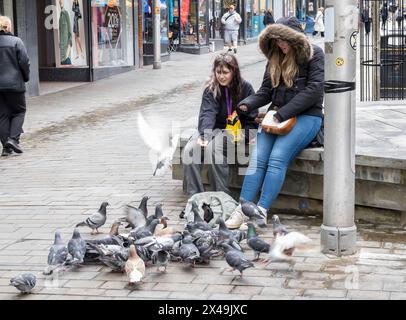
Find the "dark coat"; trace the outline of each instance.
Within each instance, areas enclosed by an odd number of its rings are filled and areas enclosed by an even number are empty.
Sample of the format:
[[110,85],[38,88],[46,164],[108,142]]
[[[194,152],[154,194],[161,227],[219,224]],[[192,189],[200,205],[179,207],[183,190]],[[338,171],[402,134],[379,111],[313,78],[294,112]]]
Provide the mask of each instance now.
[[29,58],[25,47],[21,39],[11,34],[0,31],[0,92],[7,92],[22,93],[26,91],[25,82],[29,82],[30,67]]
[[[265,56],[269,59],[276,43],[273,38],[279,37],[289,42],[292,47],[296,50],[297,61],[299,68],[299,72],[294,81],[293,87],[289,88],[282,82],[275,88],[272,87],[272,82],[269,75],[267,64],[262,84],[257,93],[240,102],[240,105],[244,104],[248,106],[249,111],[257,109],[272,102],[272,106],[277,106],[279,109],[275,116],[282,122],[294,116],[302,114],[324,117],[322,112],[324,93],[324,54],[321,48],[311,44],[304,34],[278,22],[268,27],[261,33],[259,41],[260,47]],[[297,30],[301,30],[299,25]]]
[[[200,135],[207,139],[211,138],[204,135],[204,130],[224,129],[226,128],[227,112],[227,107],[224,88],[221,88],[221,97],[219,94],[215,99],[212,92],[208,89],[205,90],[203,94],[202,101],[200,109],[198,130]],[[257,129],[258,125],[256,124],[255,119],[259,112],[256,110],[248,114],[243,114],[238,110],[237,110],[242,126],[246,131],[250,129]],[[255,93],[255,92],[252,86],[249,82],[242,80],[242,86],[239,99],[240,101]],[[234,111],[236,106],[233,106]],[[247,132],[246,133],[246,137],[248,137]]]

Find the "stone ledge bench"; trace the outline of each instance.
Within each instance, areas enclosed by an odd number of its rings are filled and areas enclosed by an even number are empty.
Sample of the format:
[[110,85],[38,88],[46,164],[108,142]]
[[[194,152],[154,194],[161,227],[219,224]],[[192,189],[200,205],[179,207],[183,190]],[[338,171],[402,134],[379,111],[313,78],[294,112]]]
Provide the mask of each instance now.
[[[360,155],[356,155],[355,208],[356,219],[361,219],[369,222],[406,224],[406,160]],[[289,167],[283,187],[280,194],[272,207],[270,211],[289,213],[321,214],[323,209],[323,148],[304,149]],[[183,180],[183,173],[180,155],[190,136],[190,132],[182,135],[178,144],[173,163],[172,179]],[[233,192],[233,196],[237,199],[241,188],[244,176],[237,173],[247,165],[230,165],[230,187]],[[205,186],[209,186],[207,166],[203,166],[202,178]]]

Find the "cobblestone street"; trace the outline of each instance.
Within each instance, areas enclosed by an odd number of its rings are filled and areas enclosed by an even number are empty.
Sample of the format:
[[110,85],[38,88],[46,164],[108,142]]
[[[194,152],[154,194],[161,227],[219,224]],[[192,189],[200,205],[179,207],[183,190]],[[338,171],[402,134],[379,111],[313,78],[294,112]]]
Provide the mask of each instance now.
[[[1,188],[0,197],[0,299],[208,299],[212,300],[229,299],[406,299],[406,231],[398,226],[358,223],[358,251],[356,255],[342,258],[328,257],[320,253],[320,233],[321,217],[281,215],[281,220],[289,229],[302,232],[314,240],[308,250],[295,252],[293,263],[255,264],[255,268],[246,269],[242,280],[236,271],[231,273],[224,259],[216,258],[208,264],[189,268],[180,263],[170,262],[166,273],[161,273],[153,266],[147,268],[144,283],[135,289],[128,288],[125,274],[115,273],[99,264],[86,265],[72,271],[66,271],[53,280],[43,275],[49,248],[53,242],[55,230],[61,231],[64,244],[71,238],[74,226],[95,211],[104,200],[111,204],[107,209],[107,223],[99,230],[106,236],[113,221],[124,215],[123,207],[130,203],[137,206],[143,196],[150,195],[149,210],[153,211],[156,203],[163,202],[163,212],[170,218],[169,225],[183,231],[185,221],[178,218],[187,201],[182,191],[182,182],[172,180],[170,171],[165,176],[153,177],[148,150],[138,134],[137,116],[140,111],[148,121],[158,127],[170,127],[173,121],[183,126],[196,125],[203,84],[209,73],[212,55],[202,55],[183,61],[173,59],[156,72],[146,68],[61,92],[30,99],[25,129],[26,133],[22,140],[23,155],[0,159]],[[243,77],[252,82],[255,89],[259,87],[265,64],[253,43],[239,49]],[[24,271],[33,272],[37,277],[37,284],[31,295],[19,295],[16,289],[8,285],[10,278]],[[93,239],[89,228],[80,227],[82,238]],[[270,226],[260,235],[270,242],[273,236]],[[243,241],[247,257],[254,258],[253,253]]]

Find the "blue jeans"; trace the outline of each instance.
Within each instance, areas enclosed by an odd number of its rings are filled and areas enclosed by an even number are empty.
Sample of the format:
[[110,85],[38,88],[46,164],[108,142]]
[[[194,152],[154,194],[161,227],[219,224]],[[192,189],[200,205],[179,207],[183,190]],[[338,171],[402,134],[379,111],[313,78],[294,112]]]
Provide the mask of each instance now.
[[248,201],[254,201],[262,184],[262,191],[258,205],[268,210],[279,193],[282,187],[285,177],[287,169],[290,163],[314,138],[317,134],[321,126],[322,118],[316,116],[302,115],[297,116],[297,122],[290,133],[283,136],[270,134],[263,131],[258,131],[256,145],[245,177],[240,196],[241,200]]

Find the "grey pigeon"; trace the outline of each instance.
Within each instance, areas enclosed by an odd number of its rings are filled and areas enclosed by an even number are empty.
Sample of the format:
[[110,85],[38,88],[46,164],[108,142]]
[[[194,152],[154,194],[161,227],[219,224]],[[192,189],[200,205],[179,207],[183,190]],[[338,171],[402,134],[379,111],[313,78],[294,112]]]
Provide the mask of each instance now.
[[207,231],[198,230],[197,232],[193,233],[194,241],[193,241],[200,253],[201,259],[204,263],[208,263],[211,257],[219,253],[215,250],[216,242],[214,237],[211,232]]
[[218,235],[218,239],[220,242],[227,241],[234,248],[238,250],[243,251],[239,243],[236,239],[237,234],[233,232],[233,230],[228,229],[223,218],[219,218],[219,226],[217,234]]
[[101,244],[99,245],[92,245],[94,249],[98,251],[99,255],[98,259],[103,263],[114,271],[119,272],[124,272],[125,264],[128,259],[129,255],[129,249],[116,245],[105,245]]
[[[164,272],[166,272],[167,265],[170,259],[170,255],[169,252],[163,249],[159,249],[159,250],[154,251],[151,256],[151,259],[153,264],[158,266],[158,270]],[[161,270],[162,266],[164,268],[163,271]]]
[[250,218],[251,221],[256,221],[257,225],[262,228],[266,227],[266,217],[264,217],[261,211],[258,207],[258,206],[251,202],[246,201],[248,202],[244,202],[241,206],[242,211],[246,216]]
[[78,229],[76,228],[75,227],[72,237],[68,243],[68,251],[72,258],[73,259],[69,262],[74,265],[82,264],[84,261],[84,257],[86,253],[86,240],[82,239]]
[[208,223],[214,218],[214,214],[209,204],[203,203],[202,208],[204,212],[204,221]]
[[253,267],[254,267],[253,263],[247,259],[241,251],[235,249],[227,243],[224,243],[220,246],[222,246],[225,252],[225,257],[226,261],[233,271],[237,269],[240,273],[241,278],[243,275],[243,271],[248,268]]
[[127,222],[129,224],[125,227],[127,228],[131,227],[133,229],[140,227],[145,226],[146,222],[146,219],[142,210],[138,208],[133,207],[129,205],[127,205],[125,209],[126,213],[126,217],[120,219],[119,221],[123,222]]
[[147,203],[150,198],[151,197],[145,196],[144,196],[141,201],[138,208],[139,209],[143,212],[145,219],[148,215],[148,212]]
[[191,235],[186,235],[182,241],[181,240],[181,245],[179,249],[179,255],[181,259],[185,262],[192,264],[193,267],[197,261],[200,260],[200,253],[198,249],[194,243],[193,244],[193,239]]
[[16,288],[21,292],[26,294],[31,293],[32,289],[35,287],[36,283],[36,276],[31,273],[24,273],[10,279],[10,285],[15,287]]
[[98,211],[89,217],[84,221],[80,223],[77,224],[76,227],[85,226],[87,226],[92,229],[92,234],[94,234],[94,229],[98,233],[99,233],[98,228],[99,228],[105,224],[107,216],[107,214],[106,207],[110,204],[106,202],[103,202],[100,207]]
[[277,235],[285,235],[290,232],[286,229],[286,228],[280,221],[279,217],[277,215],[273,215],[272,218],[273,230],[273,234],[276,238]]
[[153,219],[150,223],[140,228],[132,230],[130,233],[130,237],[131,237],[136,240],[149,236],[152,236],[154,233],[155,229],[159,222],[159,220],[157,219]]
[[247,222],[248,228],[248,234],[247,243],[250,248],[254,250],[255,256],[255,257],[254,261],[259,260],[260,253],[269,253],[270,249],[270,244],[259,238],[256,232],[255,227],[252,222]]
[[48,265],[46,269],[43,271],[44,275],[51,275],[54,270],[63,265],[64,265],[68,256],[68,248],[64,245],[59,231],[56,231],[55,234],[54,244],[51,247],[49,251],[48,258]]

